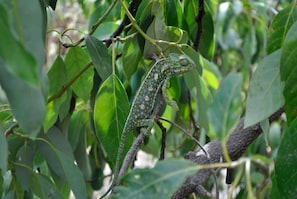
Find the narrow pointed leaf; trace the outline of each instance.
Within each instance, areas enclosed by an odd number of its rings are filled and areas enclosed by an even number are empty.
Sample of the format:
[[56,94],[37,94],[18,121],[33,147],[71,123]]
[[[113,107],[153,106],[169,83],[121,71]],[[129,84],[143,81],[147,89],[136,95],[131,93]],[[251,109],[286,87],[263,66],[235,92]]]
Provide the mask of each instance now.
[[[49,92],[49,97],[56,95],[67,82],[67,78],[66,69],[64,62],[60,56],[58,56],[48,72],[49,84],[50,85]],[[59,115],[59,112],[62,105],[65,106],[63,103],[67,100],[67,91],[66,91],[59,97],[47,104],[47,108],[46,117],[43,126],[46,133],[50,127],[56,122]]]
[[138,67],[139,62],[141,57],[141,51],[139,46],[137,40],[133,39],[130,39],[126,42],[125,43],[123,49],[123,69],[126,76],[128,80],[129,80]]
[[0,84],[5,92],[9,101],[13,113],[15,117],[21,128],[27,132],[31,137],[35,137],[38,134],[43,122],[45,114],[45,102],[42,90],[40,88],[31,86],[31,85],[19,78],[11,74],[6,68],[0,59]]
[[75,47],[70,49],[65,59],[65,61],[67,72],[68,81],[71,81],[74,77],[78,77],[77,78],[71,86],[75,93],[85,101],[89,99],[92,87],[93,73],[93,69],[90,67],[88,67],[89,62],[90,64],[90,59],[88,55],[82,48],[78,47]]
[[15,35],[11,31],[10,23],[9,25],[10,20],[6,9],[0,4],[0,31],[1,37],[6,38],[0,40],[0,60],[2,60],[3,67],[13,75],[30,84],[35,87],[39,86],[40,82],[39,81],[37,65],[36,61],[30,52],[24,47],[22,43],[17,40],[13,35]]
[[[46,79],[43,75],[42,70],[45,58],[44,45],[40,35],[37,34],[41,31],[31,32],[34,28],[32,24],[37,25],[38,29],[43,25],[41,7],[38,1],[31,4],[32,5],[26,4],[31,11],[31,8],[35,9],[32,13],[23,7],[20,11],[19,8],[23,1],[15,1],[13,5],[9,2],[0,4],[0,33],[3,38],[6,38],[0,40],[0,84],[7,96],[12,109],[13,113],[21,128],[27,132],[31,137],[35,137],[41,127],[45,113],[45,103],[44,96],[46,93],[44,87],[45,85],[43,81]],[[33,13],[36,14],[34,22],[30,21]],[[35,49],[43,49],[36,54],[35,54]],[[13,6],[14,12],[11,12],[10,6]],[[18,24],[18,30],[15,29],[15,24]],[[15,13],[19,14],[18,18],[14,15]],[[32,43],[32,38],[37,39]],[[34,49],[30,49],[34,44]],[[27,15],[27,19],[23,17]]]
[[86,38],[86,45],[89,53],[92,59],[94,65],[96,69],[98,74],[103,81],[106,79],[111,75],[112,71],[112,66],[111,57],[108,53],[108,49],[106,47],[101,41],[90,35],[87,35]]

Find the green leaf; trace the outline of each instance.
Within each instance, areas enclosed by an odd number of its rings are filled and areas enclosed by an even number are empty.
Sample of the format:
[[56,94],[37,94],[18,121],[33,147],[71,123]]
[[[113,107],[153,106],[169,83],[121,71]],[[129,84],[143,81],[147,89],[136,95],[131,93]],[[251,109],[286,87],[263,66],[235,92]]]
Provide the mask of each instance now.
[[32,85],[33,86],[38,87],[40,83],[39,81],[36,61],[30,52],[25,49],[21,42],[16,39],[10,29],[9,22],[9,18],[7,12],[4,7],[0,3],[0,33],[3,38],[6,38],[0,40],[0,60],[2,60],[3,67],[5,67],[11,74]]
[[166,0],[165,3],[165,10],[166,24],[170,26],[173,26],[180,27],[182,23],[182,10],[180,1],[174,0]]
[[74,77],[78,77],[75,81],[71,86],[71,87],[75,93],[85,101],[89,99],[92,87],[93,73],[93,69],[87,65],[91,62],[88,55],[82,48],[78,47],[73,47],[75,48],[71,48],[66,56],[65,61],[67,72],[68,81],[72,80]]
[[[191,27],[195,27],[196,22],[195,19],[196,13],[198,9],[198,1],[194,0],[185,0],[184,3],[184,12],[183,16],[185,17],[184,26],[191,30],[192,30]],[[190,30],[189,33],[191,36]]]
[[68,139],[71,146],[73,150],[76,150],[78,143],[79,145],[80,139],[80,134],[85,130],[88,120],[88,114],[86,111],[82,111],[74,111],[71,116],[70,125],[69,123]]
[[[31,188],[36,195],[41,198],[54,198],[56,199],[63,198],[62,196],[49,178],[43,175],[34,174],[34,177],[31,182]],[[41,187],[41,189],[38,188]]]
[[60,56],[57,56],[57,57],[50,69],[48,73],[50,87],[49,90],[49,95],[51,96],[57,94],[57,93],[67,82],[67,73],[65,64],[63,60]]
[[[158,40],[168,40],[168,36],[166,30],[166,25],[164,21],[164,18],[161,7],[162,6],[158,5],[158,11],[153,21],[150,25],[147,30],[147,35],[153,39]],[[147,41],[145,41],[145,44],[143,52],[144,57],[149,57],[153,55],[154,54],[158,54],[158,52],[154,45]],[[161,48],[165,45],[160,45],[161,47]]]
[[89,159],[89,157],[86,150],[87,146],[87,135],[86,130],[88,130],[89,118],[89,112],[88,112],[84,110],[80,110],[82,111],[77,111],[72,114],[69,130],[68,139],[73,141],[71,145],[73,149],[76,162],[84,176],[84,178],[88,180],[91,179],[91,169]]
[[[167,40],[172,42],[184,44],[187,43],[188,39],[188,33],[183,30],[179,28],[172,26],[166,26],[166,33],[167,38],[166,38]],[[164,46],[163,48],[165,48]]]
[[104,44],[101,41],[90,35],[87,35],[85,39],[86,39],[86,45],[89,53],[92,59],[94,65],[96,69],[98,74],[101,78],[103,81],[109,77],[111,75],[112,71],[112,64],[110,55],[108,54],[108,50]]
[[[211,59],[213,55],[214,51],[214,23],[210,11],[211,13],[209,6],[207,6],[207,2],[204,2],[205,6],[204,4],[205,13],[202,19],[202,27],[203,31],[199,44],[199,52],[205,57],[209,59]],[[196,38],[197,30],[197,26],[196,17],[198,9],[198,1],[194,0],[185,0],[184,3],[184,18],[185,16],[184,26],[188,32],[193,42]]]
[[77,165],[74,164],[74,159],[71,158],[64,153],[60,152],[62,151],[57,151],[57,157],[59,162],[60,160],[61,165],[64,170],[65,176],[70,186],[70,187],[74,194],[77,199],[83,199],[87,198],[87,193],[85,181],[81,172],[77,166]]
[[267,52],[270,53],[280,48],[281,48],[283,42],[288,31],[292,25],[297,19],[297,10],[296,6],[290,6],[280,11],[274,18],[270,27],[268,35],[267,48]]
[[66,138],[65,135],[63,135],[61,130],[55,126],[54,126],[47,132],[49,133],[41,135],[41,137],[49,141],[55,148],[56,149],[64,153],[72,159],[74,159],[73,152],[72,148],[70,144]]
[[86,186],[85,181],[81,172],[78,167],[74,163],[74,159],[71,148],[69,144],[66,139],[58,128],[52,127],[46,135],[44,134],[39,138],[37,139],[38,149],[42,156],[44,156],[49,167],[53,172],[61,178],[63,178],[67,181],[76,198],[81,199],[87,198]]
[[[97,39],[101,41],[104,40],[110,39],[110,36],[115,32],[119,25],[118,24],[116,21],[107,21],[100,24],[100,25],[95,31],[92,35],[97,38]],[[103,8],[102,7],[98,8],[101,10],[102,9],[103,11]]]
[[284,42],[283,44],[281,56],[280,67],[281,79],[285,81],[285,85],[284,92],[285,100],[286,114],[288,122],[289,123],[296,118],[297,114],[297,97],[296,99],[297,93],[297,84],[296,86],[297,72],[296,66],[297,60],[297,53],[296,49],[297,43],[297,38],[296,34],[297,28],[297,22],[295,22],[291,27],[288,32]]
[[15,163],[16,177],[17,179],[21,184],[25,190],[32,190],[34,194],[36,194],[37,197],[42,198],[63,198],[58,191],[52,182],[48,177],[39,174],[32,170],[32,168],[31,168],[26,165],[18,163]]
[[282,51],[278,50],[265,57],[259,64],[257,68],[252,77],[249,88],[247,96],[247,102],[245,118],[244,122],[246,127],[250,126],[267,118],[284,104],[284,98],[282,93],[284,86],[280,79],[280,60],[281,52]]
[[296,119],[291,122],[291,123],[282,136],[282,138],[277,157],[275,164],[275,180],[277,184],[278,190],[280,194],[283,198],[293,198],[296,196],[297,192],[296,187],[297,187],[297,183],[296,178],[297,172],[296,168],[297,162],[296,150],[297,142],[297,119]]
[[[49,89],[49,96],[51,97],[57,94],[61,89],[67,83],[67,79],[66,68],[64,62],[60,56],[58,56],[49,71],[48,74],[50,88]],[[43,128],[44,126],[44,131],[47,132],[50,127],[56,122],[59,115],[61,106],[65,107],[65,104],[63,104],[67,99],[67,91],[65,91],[61,96],[55,99],[47,104],[47,108],[46,117],[44,121]]]
[[42,7],[42,3],[39,1],[35,1],[28,5],[27,2],[21,0],[17,0],[10,4],[15,12],[10,12],[12,20],[17,24],[11,24],[17,34],[19,40],[25,47],[34,57],[37,62],[38,69],[39,75],[43,69],[43,65],[45,62],[46,55],[45,52],[45,41],[46,27],[47,27],[45,18],[47,14],[45,11],[45,7]]
[[122,57],[123,65],[123,69],[128,81],[137,69],[138,65],[142,55],[141,56],[141,51],[138,44],[137,40],[132,38],[133,39],[130,39],[126,42],[124,43],[123,50],[123,59]]
[[[117,76],[113,75],[106,79],[103,83],[98,92],[96,102],[95,100],[94,117],[96,133],[102,145],[102,146],[108,157],[112,167],[115,165],[116,158],[119,145],[123,128],[127,117],[129,112],[129,103],[127,95],[123,86]],[[133,137],[131,133],[129,133],[125,143],[124,154],[128,151],[128,149],[131,144]]]
[[222,81],[218,91],[215,95],[213,103],[209,106],[208,116],[211,125],[211,129],[210,134],[214,133],[222,139],[224,139],[227,134],[232,130],[237,123],[240,117],[242,109],[242,99],[241,95],[242,77],[240,74],[230,74],[225,77]]
[[198,53],[194,51],[189,47],[188,46],[183,48],[183,50],[189,57],[194,58],[193,61],[194,61],[196,66],[196,70],[190,72],[185,74],[184,77],[187,85],[191,91],[194,97],[196,105],[199,111],[199,125],[201,125],[204,129],[208,130],[209,127],[207,113],[207,109],[210,103],[211,99],[210,91],[209,90],[204,81],[200,76],[202,72],[202,66],[203,66],[207,63],[205,59],[201,56],[198,57],[194,55]]
[[4,187],[5,186],[3,186],[5,182],[4,183],[4,179],[3,175],[0,175],[0,186],[1,184],[0,189],[0,194],[3,198]]
[[0,149],[1,153],[0,158],[0,168],[1,172],[0,172],[2,175],[6,172],[7,168],[7,164],[8,158],[7,160],[8,154],[8,147],[6,139],[3,132],[1,131],[1,127],[0,130]]
[[186,177],[191,175],[198,171],[197,165],[192,162],[184,160],[170,159],[172,160],[165,160],[157,163],[154,169],[137,169],[133,170],[123,177],[122,182],[128,187],[118,187],[115,189],[116,195],[110,198],[119,198],[123,199],[128,198],[149,199],[160,198],[170,198],[177,188],[184,182]]
[[[38,81],[38,86],[41,86],[42,91],[44,96],[48,95],[47,94],[47,89],[48,85],[47,82],[47,78],[44,72],[44,64],[46,59],[45,48],[45,40],[47,25],[47,15],[46,8],[45,4],[41,1],[35,1],[31,4],[27,4],[25,1],[19,0],[14,1],[8,1],[3,5],[7,8],[10,20],[10,29],[13,35],[18,41],[34,58],[36,62],[36,69],[34,74],[37,73]],[[25,72],[24,67],[20,67],[22,65],[17,65]],[[17,55],[17,52],[13,51],[7,51],[10,52],[15,52],[12,54]],[[13,59],[17,60],[15,55]],[[13,10],[13,12],[10,11]]]
[[8,99],[11,106],[12,111],[20,127],[28,133],[31,137],[35,137],[38,134],[43,122],[45,114],[45,102],[41,88],[34,87],[15,76],[12,75],[6,68],[0,59],[0,83],[7,96]]
[[270,193],[270,199],[278,199],[282,198],[278,188],[276,178],[274,174],[272,177],[272,187]]
[[0,42],[0,83],[5,91],[11,105],[14,114],[21,128],[28,132],[33,138],[38,133],[44,118],[45,112],[44,95],[46,95],[46,89],[47,85],[46,81],[46,77],[43,72],[43,66],[45,61],[44,38],[44,28],[46,25],[44,20],[45,14],[44,9],[39,1],[35,1],[31,4],[20,0],[2,2],[0,5],[0,33],[3,38]]
[[[215,24],[206,6],[206,12],[204,16],[203,15],[202,26],[203,32],[200,39],[199,46],[199,52],[205,57],[210,60],[213,58],[214,53],[215,49],[214,36],[214,24]],[[196,37],[196,32],[195,35]]]

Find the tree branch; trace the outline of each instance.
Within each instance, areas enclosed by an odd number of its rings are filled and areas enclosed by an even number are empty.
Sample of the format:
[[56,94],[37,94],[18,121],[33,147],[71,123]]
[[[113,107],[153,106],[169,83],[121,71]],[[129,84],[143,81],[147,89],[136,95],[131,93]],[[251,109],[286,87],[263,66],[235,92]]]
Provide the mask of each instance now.
[[[262,132],[262,130],[259,123],[244,129],[244,119],[241,119],[234,131],[229,135],[226,145],[229,155],[232,160],[236,160],[241,157],[247,148]],[[188,177],[184,184],[180,187],[172,197],[172,199],[179,199],[187,197],[191,193],[195,192],[196,187],[203,184],[210,176],[212,174],[211,169],[200,169],[195,175]],[[224,158],[221,142],[217,139],[210,142],[204,146],[210,156],[211,163],[218,163]],[[201,165],[205,164],[209,164],[209,159],[206,157],[204,152],[200,150],[195,152],[190,152],[185,155],[185,158],[190,160],[196,163]],[[278,119],[284,111],[284,108],[281,108],[269,117],[269,121],[270,123]]]

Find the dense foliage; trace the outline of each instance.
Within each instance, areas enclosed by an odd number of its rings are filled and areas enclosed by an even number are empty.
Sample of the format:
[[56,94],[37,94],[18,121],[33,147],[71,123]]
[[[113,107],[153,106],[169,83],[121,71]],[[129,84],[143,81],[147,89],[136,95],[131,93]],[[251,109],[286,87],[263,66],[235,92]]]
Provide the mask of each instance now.
[[[263,134],[249,146],[242,159],[231,161],[225,149],[224,156],[226,163],[214,164],[215,168],[236,165],[233,184],[227,197],[246,198],[293,198],[297,193],[297,182],[294,177],[297,172],[297,100],[297,14],[296,1],[237,0],[231,1],[209,0],[136,0],[128,1],[120,0],[92,1],[82,0],[69,2],[52,0],[27,1],[17,0],[0,0],[0,144],[0,197],[5,198],[69,198],[71,193],[78,199],[90,198],[98,190],[105,188],[103,181],[108,178],[105,167],[114,167],[122,130],[134,96],[145,74],[154,62],[154,57],[165,57],[172,52],[188,55],[196,64],[195,70],[182,76],[171,78],[168,94],[178,105],[178,111],[169,106],[161,107],[160,114],[151,133],[140,148],[160,161],[151,169],[132,169],[122,178],[123,186],[117,187],[115,198],[169,198],[183,183],[186,177],[192,175],[202,167],[182,158],[187,152],[201,149],[184,131],[198,139],[202,145],[217,139],[225,146],[228,137],[243,117],[245,128],[260,123]],[[78,4],[81,16],[71,13],[71,17],[81,18],[87,25],[72,26],[65,20],[67,29],[60,31],[51,26],[57,19],[52,16],[65,14],[56,12],[56,6],[62,7],[67,5],[71,7]],[[203,185],[214,194],[217,190],[223,198],[227,191],[222,173],[218,171],[216,180],[212,177]],[[268,117],[284,106],[286,114],[269,124]],[[52,31],[60,38],[56,42],[58,49],[50,59]],[[127,141],[125,152],[131,147],[136,131]],[[236,143],[240,145],[246,141],[239,138]],[[215,182],[220,186],[216,189]]]

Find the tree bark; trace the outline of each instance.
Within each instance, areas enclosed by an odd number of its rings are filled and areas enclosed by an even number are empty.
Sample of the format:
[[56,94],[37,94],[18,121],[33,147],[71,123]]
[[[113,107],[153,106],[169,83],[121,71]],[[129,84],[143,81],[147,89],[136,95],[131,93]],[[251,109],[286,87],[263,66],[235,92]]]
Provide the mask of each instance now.
[[[226,145],[229,155],[232,160],[236,160],[241,157],[247,148],[262,132],[262,130],[259,123],[246,128],[244,128],[244,119],[242,118],[236,127],[233,131],[229,136]],[[222,146],[220,141],[216,139],[206,144],[204,147],[210,156],[210,159],[207,158],[205,154],[202,150],[190,152],[185,155],[185,158],[190,160],[200,165],[214,163],[218,163],[225,160],[223,154]],[[192,193],[196,193],[197,188],[205,182],[212,174],[212,169],[200,169],[195,175],[188,177],[182,186],[176,191],[172,197],[172,199],[181,199],[186,197]],[[281,108],[269,117],[269,121],[270,123],[278,119],[284,111],[284,108]]]

